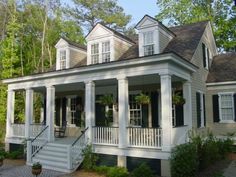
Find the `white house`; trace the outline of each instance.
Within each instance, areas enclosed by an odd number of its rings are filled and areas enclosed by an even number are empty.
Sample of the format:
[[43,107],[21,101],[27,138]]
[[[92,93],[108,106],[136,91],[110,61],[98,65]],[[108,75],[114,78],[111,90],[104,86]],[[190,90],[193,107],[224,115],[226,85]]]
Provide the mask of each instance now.
[[[91,143],[95,153],[102,154],[102,158],[106,163],[106,158],[110,158],[113,164],[131,169],[138,162],[147,161],[157,173],[163,176],[170,176],[170,167],[169,160],[171,149],[177,145],[188,141],[188,130],[206,131],[208,127],[217,135],[235,130],[236,126],[235,120],[236,116],[234,96],[236,89],[236,77],[228,74],[226,80],[216,71],[221,65],[226,69],[231,66],[232,73],[235,68],[236,54],[218,55],[210,23],[206,21],[187,25],[168,28],[152,17],[145,15],[136,26],[139,38],[135,41],[99,23],[86,35],[87,47],[76,44],[62,37],[56,45],[57,57],[55,66],[48,72],[16,78],[7,79],[3,81],[8,87],[6,142],[9,148],[12,144],[21,144],[23,139],[27,138],[27,164],[38,161],[46,168],[67,172],[73,171],[80,165],[83,160],[81,153],[86,144]],[[25,90],[26,94],[25,117],[25,124],[14,124],[14,98],[17,90]],[[32,124],[34,119],[33,95],[36,91],[44,96],[42,109],[41,124]],[[107,94],[111,95],[114,101],[108,108],[111,112],[109,124],[106,123],[104,110],[105,106],[99,101],[102,96]],[[172,96],[177,93],[185,98],[185,105],[172,105]],[[144,105],[138,104],[135,98],[141,93],[149,96],[150,102]],[[220,62],[218,58],[224,58],[225,64],[230,60],[232,64],[227,66]],[[60,129],[65,136],[58,138],[58,127],[64,127]],[[213,108],[218,114],[213,115]]]

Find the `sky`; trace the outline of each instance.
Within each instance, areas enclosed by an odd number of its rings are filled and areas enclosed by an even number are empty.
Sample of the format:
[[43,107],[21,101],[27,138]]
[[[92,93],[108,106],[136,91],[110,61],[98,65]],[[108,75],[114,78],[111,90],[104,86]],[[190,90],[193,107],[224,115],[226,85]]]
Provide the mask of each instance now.
[[131,24],[137,24],[142,18],[145,14],[147,14],[153,17],[155,17],[155,14],[156,16],[158,12],[158,8],[156,4],[156,0],[118,0],[118,5],[119,5],[124,8],[125,13],[128,14],[132,15],[132,19]]

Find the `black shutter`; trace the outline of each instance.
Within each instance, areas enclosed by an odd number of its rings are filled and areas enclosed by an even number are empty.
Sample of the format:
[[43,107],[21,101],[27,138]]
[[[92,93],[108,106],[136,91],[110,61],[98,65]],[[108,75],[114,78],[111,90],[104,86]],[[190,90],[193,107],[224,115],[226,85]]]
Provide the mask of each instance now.
[[196,92],[196,104],[197,118],[197,127],[199,128],[201,125],[201,102],[200,93],[198,92]]
[[46,125],[46,113],[47,109],[46,100],[46,94],[44,97],[43,110],[44,110],[43,115],[44,115],[43,120],[43,125]]
[[158,93],[156,90],[155,92],[151,92],[151,107],[152,123],[152,127],[159,127],[158,114]]
[[68,98],[64,97],[62,99],[62,125],[65,126],[66,124],[66,113],[67,103],[67,99]]
[[76,99],[76,112],[75,117],[76,115],[75,123],[77,127],[81,127],[81,118],[82,108],[83,110],[82,105],[82,101],[81,97],[77,96]]
[[207,58],[208,66],[208,70],[210,67],[210,55],[208,47],[207,50]]
[[[61,99],[60,98],[56,98],[55,103],[56,117],[55,124],[58,126],[60,126],[60,113]],[[46,118],[49,119],[51,118]]]
[[143,106],[142,104],[142,127],[148,127],[148,104],[144,104]]
[[[183,126],[184,124],[184,105],[175,105],[175,110],[176,122],[176,126]],[[178,94],[183,97],[183,91],[181,90],[179,90],[174,93],[177,94]]]
[[219,122],[219,108],[218,95],[214,95],[212,96],[213,106],[213,122]]
[[206,126],[206,115],[205,102],[205,94],[203,94],[203,104],[204,118],[204,126]]
[[236,122],[236,94],[234,94],[234,110],[235,118],[234,116]]
[[205,45],[206,44],[202,43],[202,47],[203,61],[203,66],[206,67],[206,58]]

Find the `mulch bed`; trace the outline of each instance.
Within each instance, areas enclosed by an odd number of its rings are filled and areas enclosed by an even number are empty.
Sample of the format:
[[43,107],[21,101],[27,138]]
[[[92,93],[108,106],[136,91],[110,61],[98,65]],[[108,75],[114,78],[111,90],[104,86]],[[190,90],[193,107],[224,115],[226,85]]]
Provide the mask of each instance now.
[[231,160],[227,159],[219,161],[218,161],[213,164],[204,170],[198,173],[197,176],[198,177],[221,177],[223,173],[223,170],[228,167],[231,162]]

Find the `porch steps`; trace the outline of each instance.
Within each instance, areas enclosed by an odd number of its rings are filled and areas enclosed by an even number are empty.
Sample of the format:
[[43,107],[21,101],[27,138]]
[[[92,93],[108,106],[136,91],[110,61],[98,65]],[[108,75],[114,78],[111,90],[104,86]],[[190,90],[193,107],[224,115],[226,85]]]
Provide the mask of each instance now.
[[73,171],[73,169],[68,169],[68,145],[64,145],[52,143],[47,143],[32,159],[32,163],[39,162],[42,164],[43,168],[48,169],[64,172],[68,173]]

